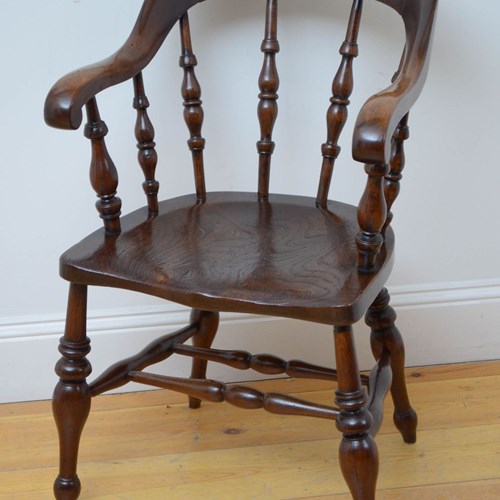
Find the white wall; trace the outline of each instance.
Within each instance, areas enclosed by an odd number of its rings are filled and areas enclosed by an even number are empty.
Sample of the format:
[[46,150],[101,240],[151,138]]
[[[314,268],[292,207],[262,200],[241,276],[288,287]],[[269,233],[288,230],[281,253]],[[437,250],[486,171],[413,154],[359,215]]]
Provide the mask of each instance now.
[[[410,119],[411,137],[407,144],[407,165],[394,223],[398,238],[397,265],[389,283],[407,345],[409,365],[498,358],[500,354],[500,243],[498,197],[500,175],[495,143],[500,132],[498,94],[500,77],[499,2],[491,0],[482,1],[480,10],[469,0],[441,1],[428,84]],[[0,1],[3,24],[0,36],[2,50],[0,207],[2,242],[0,248],[0,402],[49,397],[56,378],[52,368],[57,358],[57,338],[62,334],[67,285],[58,276],[58,256],[63,250],[100,224],[93,206],[95,198],[87,179],[89,148],[81,133],[46,128],[42,116],[43,101],[50,86],[65,72],[110,55],[126,38],[141,4],[140,0],[52,0],[48,2],[25,0],[17,2]],[[203,87],[208,188],[253,190],[256,184],[256,81],[262,59],[259,49],[263,31],[263,0],[208,0],[193,9],[191,17],[194,47],[200,64],[196,70]],[[278,57],[281,83],[271,190],[314,195],[321,161],[320,145],[325,139],[324,117],[350,2],[282,0],[279,33],[282,50]],[[91,290],[89,327],[94,349],[90,357],[96,374],[110,361],[135,351],[145,340],[185,322],[184,309],[136,294],[105,290]],[[176,29],[145,76],[160,158],[158,173],[163,197],[192,191],[193,186],[179,91],[178,36]],[[299,357],[305,350],[310,361],[330,363],[331,336],[327,327],[289,321],[226,315],[217,344]],[[360,55],[355,64],[355,91],[352,98],[351,123],[362,101],[388,83],[399,59],[403,30],[398,16],[375,0],[367,0],[360,38]],[[102,115],[110,127],[108,146],[121,174],[119,192],[127,212],[143,203],[140,168],[136,166],[130,84],[106,92],[99,101]],[[343,153],[337,164],[331,196],[356,204],[366,182],[362,167],[350,160],[350,127],[342,138]],[[371,365],[365,327],[356,330],[362,367]],[[233,373],[212,371],[233,380]],[[300,8],[306,2],[310,10],[306,16]]]

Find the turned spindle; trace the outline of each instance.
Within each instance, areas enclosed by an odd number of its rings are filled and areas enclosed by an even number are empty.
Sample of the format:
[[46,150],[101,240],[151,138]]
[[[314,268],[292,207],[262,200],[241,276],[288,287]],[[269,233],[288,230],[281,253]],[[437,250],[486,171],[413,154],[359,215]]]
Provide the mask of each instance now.
[[260,200],[267,200],[269,192],[269,187],[271,156],[274,150],[275,144],[272,140],[272,134],[278,111],[277,98],[278,100],[279,76],[277,70],[275,58],[276,54],[280,49],[277,37],[277,25],[278,5],[277,0],[267,0],[265,34],[261,46],[261,50],[264,54],[264,60],[258,83],[260,91],[258,108],[257,112],[260,126],[261,137],[257,144],[257,149],[259,156],[258,196]]
[[137,113],[137,117],[135,127],[135,136],[137,140],[138,156],[138,162],[144,174],[145,180],[143,184],[143,188],[147,198],[149,214],[154,215],[158,214],[158,199],[157,195],[159,188],[159,183],[155,178],[155,171],[157,163],[157,156],[154,139],[155,131],[147,112],[149,106],[149,102],[145,93],[142,73],[138,73],[133,79],[134,89],[134,95],[133,106]]
[[[233,368],[243,370],[252,369],[260,373],[272,375],[286,373],[288,376],[296,378],[314,378],[328,380],[337,380],[336,370],[307,363],[300,360],[293,360],[287,361],[279,357],[268,354],[262,354],[252,355],[251,353],[244,351],[209,349],[184,345],[174,345],[172,349],[175,353],[192,357],[199,360],[210,361],[224,364]],[[202,378],[205,376],[203,371],[203,377],[192,377],[195,378]],[[366,376],[363,380],[367,381]]]
[[108,152],[104,139],[108,132],[105,122],[101,120],[95,98],[91,98],[86,105],[86,109],[88,121],[84,130],[84,134],[91,142],[91,147],[92,153],[91,157],[90,176],[91,184],[99,199],[96,203],[96,207],[103,221],[106,232],[111,233],[119,233],[120,229],[121,199],[116,196],[116,192],[118,184],[118,174],[115,166]]
[[400,182],[402,178],[402,172],[405,165],[404,142],[409,138],[408,113],[402,119],[398,125],[393,136],[392,152],[389,173],[385,176],[384,189],[387,207],[387,217],[384,226],[384,231],[391,222],[393,218],[393,214],[391,210],[393,204],[398,196],[400,189]]
[[184,111],[184,118],[190,133],[190,138],[187,142],[190,150],[192,154],[196,193],[198,201],[205,201],[206,199],[203,152],[205,145],[205,139],[201,136],[201,131],[204,115],[201,98],[201,88],[195,74],[194,68],[197,64],[197,60],[193,52],[189,24],[187,12],[179,19],[181,38],[182,53],[180,57],[179,64],[184,70],[184,76],[181,89],[183,99]]
[[352,6],[346,37],[339,51],[342,56],[341,62],[332,84],[332,95],[326,117],[327,125],[327,140],[322,146],[322,153],[323,159],[316,201],[318,207],[326,207],[335,162],[341,149],[338,143],[340,135],[348,118],[348,112],[349,98],[353,89],[353,60],[358,54],[357,40],[362,10],[362,0],[356,0]]
[[197,400],[204,400],[212,402],[227,402],[238,407],[246,409],[257,409],[262,408],[269,412],[278,414],[307,416],[335,420],[339,414],[339,409],[305,400],[284,394],[273,392],[265,393],[251,387],[239,385],[228,385],[218,381],[209,379],[185,379],[141,372],[131,371],[129,374],[130,380],[141,383],[171,390],[186,394]]
[[361,230],[356,237],[356,244],[358,251],[358,269],[362,272],[370,273],[376,271],[376,258],[384,241],[382,229],[387,217],[387,207],[383,189],[384,179],[389,170],[389,166],[385,164],[379,165],[367,164],[364,169],[368,175],[366,187],[359,204],[357,213],[359,226]]

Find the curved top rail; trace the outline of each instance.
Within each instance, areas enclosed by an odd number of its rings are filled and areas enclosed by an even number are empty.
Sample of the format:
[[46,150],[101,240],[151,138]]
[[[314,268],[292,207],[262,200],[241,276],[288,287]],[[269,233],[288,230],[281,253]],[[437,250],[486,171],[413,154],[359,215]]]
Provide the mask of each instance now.
[[56,128],[69,129],[78,129],[82,121],[82,108],[87,101],[106,88],[124,81],[134,76],[147,66],[158,50],[169,32],[178,20],[188,9],[203,0],[145,0],[135,25],[128,39],[120,49],[105,60],[85,67],[72,72],[58,80],[49,92],[45,102],[44,117],[47,124]]
[[402,17],[404,21],[406,34],[406,45],[401,68],[397,77],[393,84],[368,99],[359,112],[354,129],[352,151],[354,159],[361,162],[379,164],[388,163],[390,159],[392,135],[401,118],[406,115],[421,93],[427,75],[434,22],[438,0],[377,0],[395,9]]

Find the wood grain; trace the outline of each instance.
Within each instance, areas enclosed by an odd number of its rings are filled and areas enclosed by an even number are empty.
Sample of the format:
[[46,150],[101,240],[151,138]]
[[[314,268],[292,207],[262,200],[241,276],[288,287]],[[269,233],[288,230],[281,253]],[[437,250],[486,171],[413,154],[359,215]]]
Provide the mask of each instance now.
[[[345,486],[339,474],[336,449],[340,439],[331,422],[298,418],[246,411],[207,403],[199,410],[188,410],[186,396],[164,390],[95,397],[81,447],[81,473],[85,475],[81,498],[135,499],[152,498],[196,499],[201,498],[234,499],[237,490],[239,499],[264,498],[289,499],[347,499]],[[500,490],[500,423],[498,417],[500,402],[500,361],[486,363],[450,365],[407,369],[407,379],[412,382],[410,392],[421,421],[419,439],[415,446],[404,445],[389,419],[384,421],[377,439],[381,461],[377,499],[496,499]],[[26,500],[52,498],[51,483],[56,473],[57,455],[56,432],[50,412],[50,402],[43,401],[21,404],[0,405],[0,498]],[[279,379],[252,383],[262,391],[279,390],[327,404],[332,402],[334,383],[325,381]],[[122,438],[126,429],[137,429],[126,440]],[[226,425],[220,420],[224,411]],[[390,401],[385,411],[390,414]]]
[[233,311],[284,316],[331,324],[350,324],[360,319],[375,298],[393,266],[393,232],[388,229],[385,243],[377,257],[379,271],[374,276],[357,274],[357,254],[354,238],[359,229],[356,218],[356,207],[333,201],[327,209],[316,208],[314,198],[271,194],[268,203],[257,203],[257,194],[233,192],[229,193],[208,193],[206,203],[199,204],[193,194],[161,202],[158,216],[151,219],[144,208],[121,218],[122,233],[112,238],[100,229],[61,256],[61,275],[69,281],[137,290],[203,310]]
[[[273,128],[276,119],[279,79],[276,65],[278,13],[278,0],[267,0],[264,40],[261,47],[265,58],[259,78],[259,177],[257,193],[206,193],[203,154],[201,88],[193,70],[196,65],[187,11],[200,0],[145,0],[135,26],[124,46],[108,59],[70,74],[56,82],[45,102],[46,123],[61,128],[79,128],[82,106],[86,107],[88,119],[84,134],[92,142],[91,183],[98,196],[97,208],[105,226],[80,242],[60,257],[61,276],[71,283],[66,332],[59,348],[63,357],[55,369],[61,379],[54,394],[53,405],[60,441],[60,470],[53,489],[57,500],[76,500],[81,488],[75,468],[80,436],[89,411],[91,397],[134,380],[188,394],[191,408],[199,407],[201,398],[214,403],[225,400],[240,408],[264,408],[273,413],[336,418],[336,427],[343,435],[339,447],[340,467],[354,500],[374,500],[378,470],[378,451],[372,436],[381,420],[382,399],[391,380],[388,371],[370,391],[370,408],[374,409],[376,426],[367,406],[367,394],[359,374],[351,325],[360,319],[381,292],[386,302],[373,320],[376,357],[393,371],[392,394],[396,408],[394,421],[407,443],[415,440],[416,417],[405,394],[403,342],[393,322],[384,285],[392,268],[394,236],[387,224],[387,202],[392,203],[402,167],[402,152],[395,146],[404,136],[393,131],[416,99],[425,81],[436,0],[378,0],[400,13],[406,29],[406,44],[397,74],[391,87],[371,98],[363,108],[354,130],[353,157],[366,161],[367,185],[356,212],[356,207],[326,200],[340,133],[347,118],[346,109],[352,89],[352,60],[356,55],[362,0],[354,0],[345,42],[341,47],[342,62],[333,84],[320,188],[317,199],[268,193],[271,155],[274,149]],[[141,368],[170,356],[174,344],[197,334],[194,347],[207,349],[214,338],[218,311],[265,314],[334,325],[338,388],[334,394],[338,409],[285,394],[226,384],[205,378],[205,358],[194,360],[191,379],[143,373]],[[92,384],[87,386],[89,340],[85,337],[86,301],[75,292],[90,285],[122,288],[159,297],[188,306],[210,318],[211,328],[194,326],[153,341],[143,351],[112,366]],[[181,36],[182,95],[195,176],[196,193],[157,203],[156,158],[153,127],[147,115],[147,104],[141,71],[149,63],[178,19]],[[107,87],[133,78],[137,116],[135,132],[139,147],[139,162],[145,174],[148,206],[121,218],[121,201],[116,195],[119,175],[103,142],[108,130],[98,111],[95,95]],[[227,447],[221,456],[207,449],[211,466],[200,466],[191,484],[178,472],[174,480],[179,495],[192,495],[192,484],[214,479],[217,498],[227,495],[232,499],[245,482],[239,480],[228,488],[227,477],[239,477],[238,469],[244,467],[243,478],[261,470],[258,447],[251,443],[246,460],[235,460],[236,449]],[[139,456],[134,467],[129,463],[114,475],[114,461],[108,461],[99,468],[111,485],[135,469],[144,472],[134,487],[146,483],[145,496],[156,495],[156,487],[147,482],[160,474],[162,457],[173,455],[170,464],[199,461],[199,455],[177,457],[177,452],[162,447],[152,466],[142,471],[140,451],[146,440],[138,439],[134,444]],[[264,479],[272,495],[280,458],[293,462],[294,443],[269,444],[268,453],[275,458]],[[266,354],[249,357],[264,374],[287,370],[283,360]],[[389,191],[384,193],[384,178],[389,172],[387,151],[395,151]],[[144,429],[144,420],[124,430],[124,435],[140,435]],[[299,442],[300,453],[313,450],[312,440]],[[110,428],[93,448],[99,448],[113,432]],[[255,496],[263,496],[256,485]],[[286,445],[293,454],[281,451]]]

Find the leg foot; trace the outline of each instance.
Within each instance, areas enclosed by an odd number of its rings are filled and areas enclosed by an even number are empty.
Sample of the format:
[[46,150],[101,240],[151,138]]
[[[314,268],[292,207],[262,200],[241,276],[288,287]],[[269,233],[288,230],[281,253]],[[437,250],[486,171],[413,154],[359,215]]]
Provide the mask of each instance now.
[[406,412],[400,412],[396,410],[394,411],[393,420],[396,427],[402,435],[404,441],[409,444],[414,444],[416,441],[416,433],[417,429],[418,419],[417,415],[414,409],[410,407]]
[[344,434],[339,449],[339,456],[342,473],[353,497],[356,500],[373,500],[375,496],[376,484],[378,472],[378,454],[375,442],[369,434],[373,422],[373,418],[367,408],[367,395],[361,384],[357,363],[351,327],[335,327],[334,332],[338,380],[338,386],[335,401],[341,410],[336,422],[336,427]]
[[352,496],[356,500],[373,500],[375,497],[376,484],[378,472],[378,454],[375,442],[371,436],[367,435],[363,438],[346,437],[345,434],[340,445],[339,454],[341,469]]
[[392,380],[391,393],[395,408],[393,418],[396,426],[406,443],[416,443],[417,415],[410,403],[406,386],[404,370],[405,356],[404,343],[401,335],[395,324],[396,314],[393,308],[389,306],[390,296],[384,287],[377,298],[369,309],[365,318],[366,322],[371,328],[371,337],[372,349],[376,358],[380,357],[380,348],[389,351],[393,378]]
[[55,498],[59,500],[70,500],[77,499],[80,493],[81,487],[79,479],[76,475],[71,479],[67,479],[63,478],[59,475],[56,479],[54,483],[54,489],[53,489]]
[[60,463],[59,474],[54,483],[54,495],[59,500],[69,500],[76,499],[80,492],[80,482],[76,474],[78,451],[81,434],[90,410],[90,391],[85,379],[91,372],[91,367],[86,357],[90,350],[90,342],[86,335],[86,287],[72,284],[70,288],[65,335],[61,340],[59,349],[62,355],[56,366],[56,372],[60,378],[53,395],[53,412],[59,435],[60,453]]
[[[210,312],[193,309],[191,315],[191,323],[198,322],[199,326],[199,330],[192,338],[192,342],[195,347],[210,348],[215,337],[219,322],[219,312]],[[192,366],[191,379],[206,379],[207,361],[205,360],[194,358],[192,362]],[[202,400],[189,396],[189,407],[193,409],[199,408]]]

